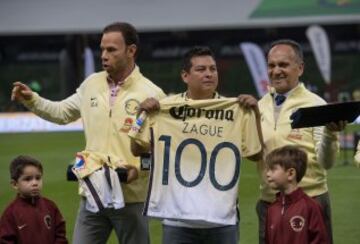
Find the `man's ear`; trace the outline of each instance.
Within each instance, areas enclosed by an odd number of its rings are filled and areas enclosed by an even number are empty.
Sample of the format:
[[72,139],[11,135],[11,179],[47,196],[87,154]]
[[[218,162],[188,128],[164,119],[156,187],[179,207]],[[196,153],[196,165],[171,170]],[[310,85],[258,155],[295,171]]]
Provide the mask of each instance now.
[[187,84],[188,82],[188,78],[187,80],[188,74],[185,70],[182,70],[181,73],[181,77],[183,81],[183,82]]
[[298,76],[301,77],[304,71],[304,64],[305,66],[304,62],[302,62],[297,65],[299,65],[298,68]]
[[18,190],[18,186],[17,181],[16,181],[12,179],[11,179],[10,183],[12,187],[16,190]]
[[127,53],[129,57],[135,57],[135,56],[137,50],[137,46],[134,44],[130,44],[132,45],[128,45],[127,48]]

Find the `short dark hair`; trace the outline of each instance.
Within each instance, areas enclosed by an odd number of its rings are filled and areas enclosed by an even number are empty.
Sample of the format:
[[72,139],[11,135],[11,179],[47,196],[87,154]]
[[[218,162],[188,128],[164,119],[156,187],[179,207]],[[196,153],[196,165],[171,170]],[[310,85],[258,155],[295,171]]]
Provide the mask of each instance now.
[[[106,26],[103,30],[102,34],[108,33],[111,32],[119,32],[123,35],[126,46],[134,44],[139,50],[139,37],[137,31],[134,26],[126,22],[115,22]],[[137,51],[136,54],[138,53]]]
[[24,168],[27,166],[33,166],[39,169],[40,172],[43,173],[43,168],[41,162],[36,159],[29,156],[23,155],[19,155],[11,161],[10,166],[10,176],[12,180],[17,181],[19,178],[23,173]]
[[303,51],[301,45],[297,42],[293,40],[289,39],[280,39],[275,41],[270,44],[270,49],[277,45],[286,45],[290,46],[293,50],[296,56],[300,62],[303,62],[304,57],[303,55]]
[[196,46],[188,50],[184,55],[182,67],[182,70],[189,72],[192,66],[191,60],[193,57],[204,56],[211,56],[215,61],[215,56],[211,49],[209,47],[205,46]]
[[279,165],[286,170],[292,168],[294,168],[296,172],[296,181],[299,183],[305,174],[307,166],[307,154],[302,150],[295,146],[289,145],[273,150],[270,154],[267,155],[266,159],[266,163],[269,168],[271,168],[275,165]]

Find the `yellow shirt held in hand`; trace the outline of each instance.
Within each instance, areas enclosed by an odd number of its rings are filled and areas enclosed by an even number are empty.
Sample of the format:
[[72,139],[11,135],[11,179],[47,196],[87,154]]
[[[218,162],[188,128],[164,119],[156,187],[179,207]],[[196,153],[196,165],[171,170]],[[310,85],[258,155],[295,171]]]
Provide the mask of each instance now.
[[223,225],[233,225],[237,222],[236,211],[238,192],[238,187],[242,157],[247,157],[255,154],[262,150],[257,131],[255,115],[253,111],[241,109],[236,98],[226,98],[203,100],[189,100],[180,94],[160,100],[160,112],[148,118],[137,135],[130,135],[141,144],[148,146],[151,142],[153,157],[151,171],[149,195],[143,212],[148,216],[164,219],[188,220],[200,223],[207,223]]

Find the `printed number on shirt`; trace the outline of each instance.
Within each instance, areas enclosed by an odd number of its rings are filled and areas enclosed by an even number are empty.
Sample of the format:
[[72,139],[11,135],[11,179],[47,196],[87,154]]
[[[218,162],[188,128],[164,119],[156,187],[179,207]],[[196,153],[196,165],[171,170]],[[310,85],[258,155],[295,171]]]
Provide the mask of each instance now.
[[[162,185],[168,185],[170,160],[173,160],[176,179],[182,186],[189,187],[195,187],[202,181],[208,169],[209,179],[214,188],[221,191],[226,191],[234,187],[238,180],[240,172],[240,166],[241,160],[240,151],[235,144],[228,142],[219,142],[208,154],[206,149],[210,150],[200,141],[193,138],[188,138],[182,141],[177,145],[172,145],[172,137],[167,135],[161,135],[158,140],[164,143],[163,160]],[[184,172],[182,172],[181,167],[189,161],[194,165],[199,165],[200,160],[200,169],[194,180],[189,181],[184,178]],[[226,161],[234,164],[234,170],[230,172],[232,173],[231,180],[227,182],[219,182],[222,164]],[[230,154],[233,156],[227,156],[226,158],[219,156],[223,153]],[[171,148],[173,146],[175,154],[174,156],[170,155]],[[188,152],[191,152],[190,157]],[[219,170],[216,171],[217,166]],[[208,156],[210,157],[208,161]],[[216,165],[220,163],[220,165]],[[198,154],[200,155],[193,155]]]

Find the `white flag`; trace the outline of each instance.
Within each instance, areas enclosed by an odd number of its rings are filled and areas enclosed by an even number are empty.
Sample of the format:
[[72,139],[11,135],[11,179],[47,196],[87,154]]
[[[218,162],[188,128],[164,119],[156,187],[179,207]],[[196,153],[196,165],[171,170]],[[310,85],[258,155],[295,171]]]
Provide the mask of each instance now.
[[328,37],[324,29],[320,26],[316,25],[311,25],[313,26],[308,27],[306,31],[306,35],[310,42],[310,44],[314,53],[317,64],[320,70],[322,76],[325,81],[325,83],[330,84],[331,82],[331,58],[330,47]]
[[89,47],[85,47],[84,52],[84,77],[86,78],[90,75],[95,72],[94,56],[92,51]]
[[248,42],[240,43],[240,47],[244,55],[252,76],[258,95],[261,97],[266,94],[268,90],[269,80],[267,72],[267,65],[266,61],[265,56],[262,50],[257,44]]

